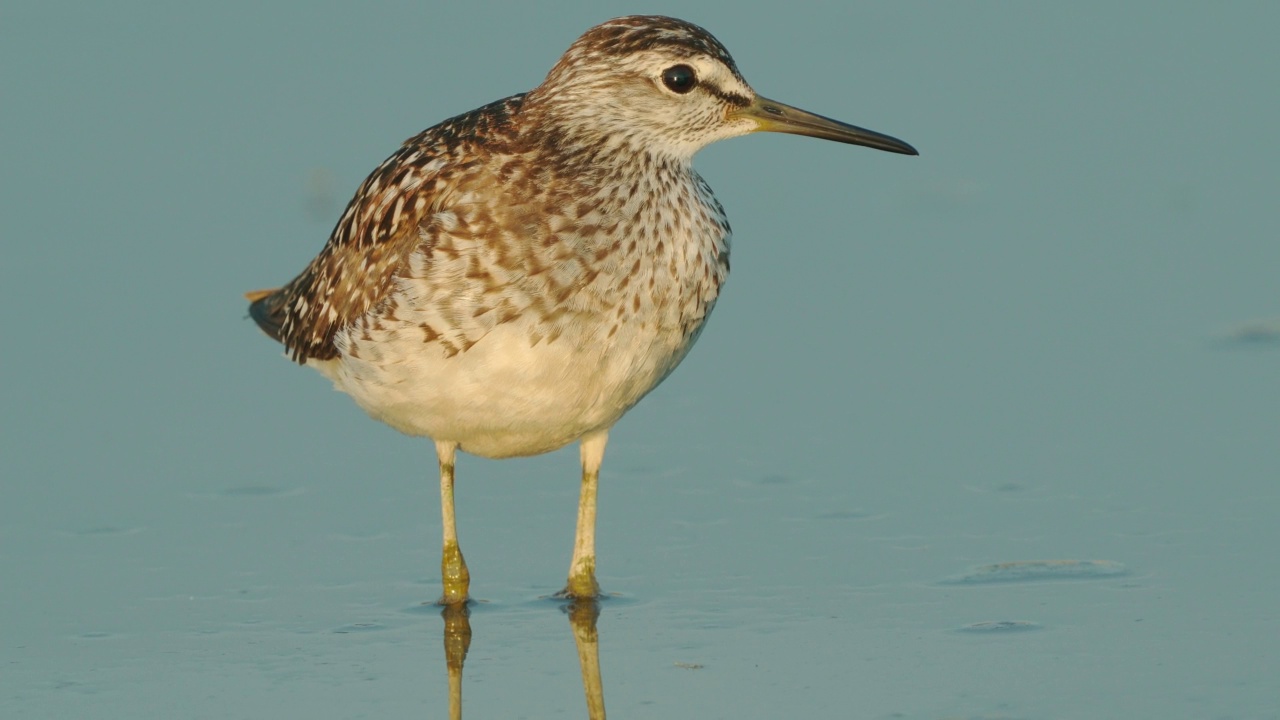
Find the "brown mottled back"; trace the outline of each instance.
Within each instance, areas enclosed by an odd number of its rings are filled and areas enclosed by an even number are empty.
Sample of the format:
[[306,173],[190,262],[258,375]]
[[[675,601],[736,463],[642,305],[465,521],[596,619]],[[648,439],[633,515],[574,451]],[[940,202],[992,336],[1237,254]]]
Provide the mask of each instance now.
[[322,251],[292,282],[269,294],[251,294],[250,315],[263,331],[284,344],[291,358],[302,364],[309,359],[327,360],[338,356],[334,335],[386,299],[395,277],[422,242],[420,225],[448,194],[445,169],[452,173],[465,169],[479,146],[501,144],[509,135],[510,119],[520,106],[524,95],[517,95],[452,118],[408,140],[364,181],[347,207]]

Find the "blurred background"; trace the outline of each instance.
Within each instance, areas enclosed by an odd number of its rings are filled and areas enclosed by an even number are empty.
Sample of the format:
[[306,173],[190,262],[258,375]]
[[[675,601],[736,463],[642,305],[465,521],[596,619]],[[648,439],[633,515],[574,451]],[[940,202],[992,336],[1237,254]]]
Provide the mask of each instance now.
[[[431,447],[373,422],[314,372],[291,365],[247,318],[242,292],[285,283],[319,250],[355,186],[404,139],[443,119],[535,85],[581,31],[616,14],[676,14],[714,32],[761,94],[911,141],[919,159],[780,135],[720,142],[697,159],[735,225],[733,275],[707,329],[685,364],[614,429],[600,485],[599,573],[608,592],[598,623],[605,698],[616,717],[1100,718],[1275,718],[1280,440],[1280,186],[1279,6],[1260,3],[849,3],[782,6],[747,2],[498,4],[486,3],[42,3],[14,0],[0,10],[0,404],[0,715],[7,717],[303,717],[442,716],[449,702],[438,611],[439,487]],[[571,548],[578,485],[576,448],[503,463],[460,459],[458,525],[478,598],[463,690],[472,717],[585,716],[574,635],[548,594],[562,586]]]

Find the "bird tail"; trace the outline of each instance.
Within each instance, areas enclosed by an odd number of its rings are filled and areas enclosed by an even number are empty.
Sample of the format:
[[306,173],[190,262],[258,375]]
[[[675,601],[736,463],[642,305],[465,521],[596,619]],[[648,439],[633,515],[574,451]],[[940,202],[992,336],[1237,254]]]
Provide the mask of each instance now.
[[249,315],[266,334],[278,342],[284,342],[281,334],[284,318],[284,295],[281,288],[257,290],[245,293],[245,298],[250,301],[249,310]]

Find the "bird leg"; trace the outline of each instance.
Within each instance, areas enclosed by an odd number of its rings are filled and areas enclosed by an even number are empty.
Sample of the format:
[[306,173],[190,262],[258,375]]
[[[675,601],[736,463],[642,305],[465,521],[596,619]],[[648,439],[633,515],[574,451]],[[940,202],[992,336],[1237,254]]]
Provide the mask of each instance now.
[[607,440],[607,430],[583,437],[581,444],[582,478],[574,550],[566,588],[559,594],[563,597],[578,599],[594,599],[600,595],[599,586],[595,578],[595,532],[598,476]]
[[443,593],[437,604],[449,606],[464,604],[468,600],[469,572],[458,544],[455,520],[454,499],[454,474],[457,443],[451,442],[437,442],[436,446],[441,478],[441,495],[443,538],[443,548],[441,565]]

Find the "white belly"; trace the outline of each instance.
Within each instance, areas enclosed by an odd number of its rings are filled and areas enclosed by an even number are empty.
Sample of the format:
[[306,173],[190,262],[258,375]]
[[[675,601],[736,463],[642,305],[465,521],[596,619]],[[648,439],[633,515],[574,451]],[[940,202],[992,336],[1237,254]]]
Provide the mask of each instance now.
[[333,360],[309,362],[374,417],[407,434],[457,442],[463,451],[494,458],[539,454],[563,447],[588,433],[612,426],[621,416],[666,377],[683,358],[698,335],[685,336],[679,329],[625,328],[606,339],[601,327],[567,326],[556,340],[531,343],[532,327],[523,319],[496,326],[467,350],[447,357],[437,344],[425,344],[416,326],[389,327],[372,342],[358,342],[356,358],[346,353]]

